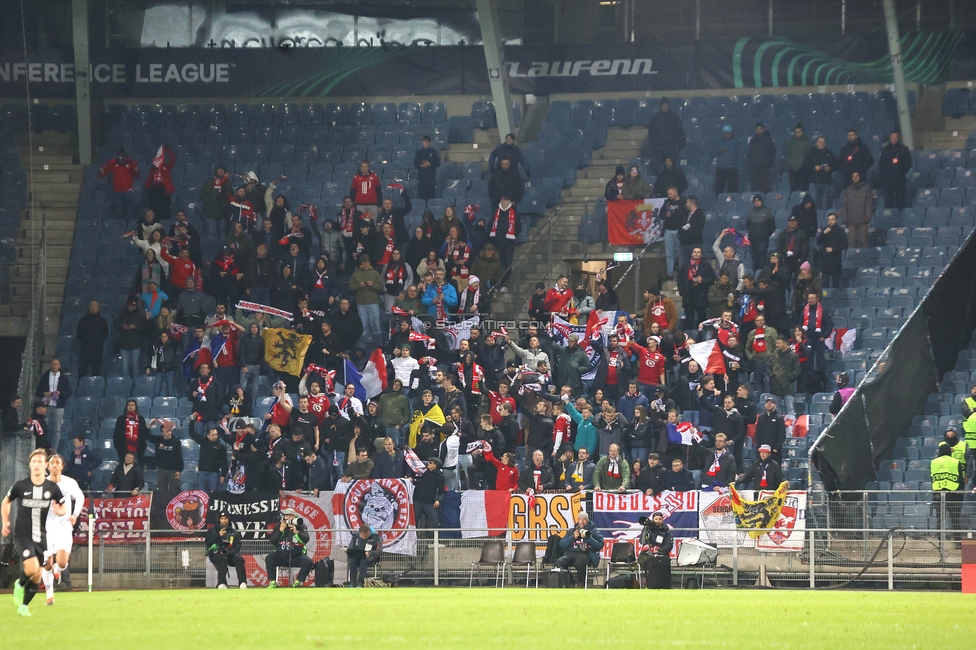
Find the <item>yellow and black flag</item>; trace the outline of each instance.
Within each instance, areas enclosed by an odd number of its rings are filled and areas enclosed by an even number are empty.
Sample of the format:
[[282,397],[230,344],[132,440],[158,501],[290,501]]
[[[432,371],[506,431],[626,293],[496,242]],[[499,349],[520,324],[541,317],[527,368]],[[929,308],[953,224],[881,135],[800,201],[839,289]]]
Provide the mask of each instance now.
[[784,480],[771,496],[755,501],[748,501],[743,499],[735,487],[734,483],[730,485],[730,498],[737,528],[747,529],[750,537],[757,538],[764,534],[770,529],[774,527],[779,517],[789,490],[789,484]]
[[312,336],[299,334],[291,330],[280,328],[269,328],[262,331],[265,348],[265,361],[271,369],[296,376],[301,376],[305,356],[312,340]]

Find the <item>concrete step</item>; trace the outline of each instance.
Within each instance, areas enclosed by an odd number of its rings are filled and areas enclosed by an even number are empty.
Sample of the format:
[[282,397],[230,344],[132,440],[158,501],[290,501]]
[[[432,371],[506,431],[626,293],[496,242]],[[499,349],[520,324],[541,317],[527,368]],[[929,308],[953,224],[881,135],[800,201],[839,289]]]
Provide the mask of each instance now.
[[627,141],[632,141],[636,140],[642,142],[647,136],[647,127],[629,127],[625,128],[619,127],[612,127],[608,130],[607,137],[608,143],[612,142]]
[[474,129],[472,133],[474,142],[482,146],[478,148],[488,147],[490,150],[497,146],[501,141],[501,137],[497,128],[494,128],[486,130]]
[[38,144],[36,141],[31,148],[25,144],[18,147],[22,163],[28,163],[31,152],[35,155],[54,156],[67,160],[69,158],[74,162],[75,149],[75,145],[43,144]]
[[[35,152],[32,158],[33,164],[36,166],[50,165],[51,166],[67,166],[84,168],[84,166],[75,164],[72,155],[58,155],[47,153],[43,153]],[[26,157],[21,162],[26,165],[28,161]]]
[[451,150],[445,153],[445,160],[453,162],[478,162],[487,163],[491,150],[489,147],[474,149],[466,149]]
[[946,117],[944,120],[944,129],[951,131],[969,131],[976,128],[976,116],[966,116],[958,118]]

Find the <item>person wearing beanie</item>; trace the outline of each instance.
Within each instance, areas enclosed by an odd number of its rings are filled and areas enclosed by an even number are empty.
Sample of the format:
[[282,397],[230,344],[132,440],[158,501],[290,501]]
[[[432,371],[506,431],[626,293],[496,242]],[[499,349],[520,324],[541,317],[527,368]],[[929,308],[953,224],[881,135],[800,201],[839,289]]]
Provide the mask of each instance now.
[[614,201],[623,199],[622,191],[626,174],[624,165],[617,165],[615,171],[614,177],[608,181],[605,190],[605,197],[607,201]]
[[[760,491],[762,490],[775,491],[785,479],[780,465],[780,461],[773,457],[771,445],[762,443],[758,448],[758,458],[747,470],[743,478],[736,484],[743,487],[750,486],[754,490]],[[783,419],[774,410],[770,416],[761,416],[761,420],[765,417],[781,420]]]
[[787,272],[788,281],[787,286],[792,285],[798,275],[800,265],[809,259],[809,238],[805,230],[801,229],[796,216],[791,216],[788,221],[787,228],[780,233],[778,240],[778,249],[782,260]]
[[663,165],[658,172],[654,187],[655,187],[653,198],[666,198],[668,189],[672,186],[676,188],[679,195],[683,195],[689,186],[685,173],[675,164],[675,160],[670,157],[666,157]]
[[715,192],[716,196],[723,193],[737,193],[739,189],[739,177],[738,166],[742,157],[739,145],[735,138],[732,125],[726,123],[722,128],[722,134],[715,151],[714,163],[716,167],[715,184],[716,182]]
[[537,322],[548,324],[549,314],[545,306],[546,293],[546,285],[542,282],[536,283],[534,292],[529,300],[528,313],[530,320]]
[[751,191],[767,193],[771,191],[773,186],[772,179],[772,168],[776,159],[776,150],[775,145],[770,135],[765,129],[764,123],[757,122],[754,135],[750,138],[747,149],[746,164],[748,171]]
[[807,193],[803,197],[800,203],[793,207],[790,216],[792,218],[796,218],[800,228],[806,232],[810,242],[816,236],[819,227],[817,207],[811,194]]
[[686,145],[686,135],[678,115],[670,110],[670,103],[668,97],[662,97],[660,101],[660,110],[651,117],[648,126],[648,136],[643,150],[649,160],[650,169],[655,170],[660,168],[666,158],[677,159],[679,150],[684,149]]
[[808,182],[803,164],[807,153],[813,146],[806,134],[802,123],[797,123],[793,130],[793,136],[786,145],[785,158],[789,170],[790,186],[790,192],[806,191]]

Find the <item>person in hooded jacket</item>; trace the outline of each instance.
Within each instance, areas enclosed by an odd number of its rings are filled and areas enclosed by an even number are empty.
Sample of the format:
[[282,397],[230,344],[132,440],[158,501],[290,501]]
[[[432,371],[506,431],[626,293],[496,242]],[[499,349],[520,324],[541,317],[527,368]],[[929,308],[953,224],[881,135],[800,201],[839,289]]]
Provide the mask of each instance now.
[[832,415],[836,416],[850,398],[856,389],[850,386],[850,377],[848,373],[842,372],[836,376],[837,391],[833,395],[829,410]]
[[497,205],[503,197],[508,197],[516,205],[520,202],[524,194],[524,182],[515,166],[509,158],[504,157],[499,160],[499,166],[491,172],[488,189],[489,195],[492,205]]
[[775,230],[775,216],[771,210],[764,205],[764,198],[762,194],[755,194],[753,198],[753,207],[746,217],[746,225],[751,245],[751,253],[753,270],[757,271],[763,267],[767,260],[769,241]]
[[656,169],[660,167],[666,158],[676,159],[679,150],[684,149],[686,145],[686,135],[679,116],[670,109],[670,100],[663,96],[660,100],[660,110],[651,117],[648,123],[648,133],[644,151],[649,159],[651,169]]
[[833,212],[827,215],[827,224],[817,236],[817,244],[821,251],[820,268],[824,287],[840,288],[843,251],[848,248],[848,236],[843,227],[839,223],[838,215]]
[[614,201],[623,199],[623,187],[626,173],[623,165],[617,165],[615,169],[615,175],[607,182],[604,195],[607,201]]
[[819,228],[817,207],[812,194],[806,193],[800,203],[792,208],[790,218],[796,218],[799,228],[807,234],[808,238],[811,242],[817,234]]
[[874,158],[869,149],[861,139],[855,129],[848,129],[847,142],[841,149],[838,155],[838,167],[842,177],[843,187],[846,188],[853,183],[852,174],[858,172],[861,180],[865,180],[868,169],[874,165]]
[[640,171],[637,165],[630,166],[629,175],[624,179],[621,193],[624,200],[639,200],[649,198],[653,195],[653,187],[641,176]]
[[807,177],[809,193],[815,201],[815,205],[825,208],[831,207],[834,201],[832,179],[833,172],[838,168],[836,155],[826,146],[826,140],[824,136],[817,136],[814,147],[805,154],[803,170]]
[[675,166],[674,161],[671,157],[666,157],[663,164],[660,169],[654,184],[655,190],[653,194],[653,198],[663,198],[667,196],[667,189],[671,187],[675,187],[679,195],[684,193],[687,189],[689,185],[685,173],[680,168]]

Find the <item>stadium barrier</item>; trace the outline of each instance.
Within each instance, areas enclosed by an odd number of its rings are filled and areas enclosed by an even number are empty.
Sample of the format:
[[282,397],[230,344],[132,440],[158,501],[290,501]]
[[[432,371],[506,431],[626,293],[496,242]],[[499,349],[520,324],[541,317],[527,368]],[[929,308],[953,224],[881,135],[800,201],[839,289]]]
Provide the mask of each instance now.
[[[636,492],[510,494],[492,491],[447,492],[440,509],[443,528],[417,530],[407,480],[369,480],[340,484],[338,492],[314,494],[290,492],[207,493],[200,490],[88,499],[85,506],[95,518],[81,517],[72,566],[89,569],[94,589],[213,586],[217,576],[207,560],[202,535],[223,511],[238,531],[250,585],[267,585],[263,556],[272,548],[267,537],[286,511],[304,519],[311,535],[306,549],[313,561],[333,559],[337,584],[346,581],[345,549],[361,522],[369,524],[383,536],[384,553],[375,573],[394,582],[440,586],[466,583],[486,541],[503,541],[508,565],[520,541],[532,544],[541,563],[550,534],[566,534],[581,511],[586,510],[605,538],[602,568],[594,573],[598,586],[605,578],[604,566],[616,541],[637,545],[643,516],[662,511],[676,538],[675,559],[682,543],[695,538],[718,549],[718,559],[709,565],[673,568],[681,584],[736,586],[756,583],[786,586],[824,586],[850,582],[859,586],[931,585],[954,586],[961,581],[961,558],[958,540],[972,537],[968,524],[972,502],[947,500],[942,493],[897,491],[865,491],[845,493],[790,491],[772,520],[775,527],[749,530],[737,525],[729,494],[714,492],[665,493],[651,498]],[[525,565],[506,567],[506,581],[517,585],[527,578]],[[481,572],[491,583],[492,566]],[[742,491],[745,499],[754,498],[752,491]]]

